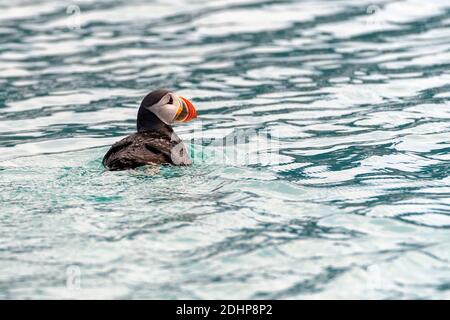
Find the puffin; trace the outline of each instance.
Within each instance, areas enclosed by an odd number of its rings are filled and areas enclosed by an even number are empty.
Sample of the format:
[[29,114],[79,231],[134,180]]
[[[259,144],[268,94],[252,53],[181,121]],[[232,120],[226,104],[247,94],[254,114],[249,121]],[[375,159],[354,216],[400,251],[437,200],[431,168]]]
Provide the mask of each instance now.
[[113,144],[104,157],[102,163],[105,168],[112,171],[134,169],[141,166],[150,165],[169,164],[181,166],[191,165],[192,162],[182,141],[176,134],[171,125],[176,122],[187,122],[197,118],[197,111],[191,101],[168,90],[164,89],[158,89],[147,94],[143,99],[140,105],[137,115],[137,132],[132,134]]

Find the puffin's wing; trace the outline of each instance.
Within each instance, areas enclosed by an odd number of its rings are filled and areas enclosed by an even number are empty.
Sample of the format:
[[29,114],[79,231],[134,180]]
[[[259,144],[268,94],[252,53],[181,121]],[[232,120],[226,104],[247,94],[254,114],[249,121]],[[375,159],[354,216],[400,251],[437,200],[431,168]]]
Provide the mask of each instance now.
[[167,163],[170,163],[176,165],[188,165],[192,164],[185,147],[182,141],[174,133],[171,138],[153,133],[152,132],[150,137],[146,137],[145,142],[145,146],[147,150],[154,154],[159,154],[163,156]]
[[123,170],[132,169],[149,164],[156,163],[166,163],[165,158],[160,154],[156,154],[152,153],[145,148],[145,137],[142,137],[139,133],[135,133],[115,143],[108,151],[103,159],[103,165],[110,170]]
[[167,163],[167,157],[156,149],[153,151],[146,148],[146,141],[153,140],[149,137],[140,133],[135,133],[115,143],[105,155],[102,164],[110,170],[122,170],[133,169],[143,165]]
[[114,143],[105,155],[102,161],[102,164],[106,167],[110,169],[113,169],[115,163],[117,163],[123,155],[127,148],[133,144],[134,136],[136,135],[130,135],[115,143]]
[[174,139],[156,132],[141,132],[129,136],[115,143],[105,155],[102,164],[110,170],[121,170],[132,169],[141,166],[151,164],[164,164],[187,165],[191,164],[184,145],[178,137]]

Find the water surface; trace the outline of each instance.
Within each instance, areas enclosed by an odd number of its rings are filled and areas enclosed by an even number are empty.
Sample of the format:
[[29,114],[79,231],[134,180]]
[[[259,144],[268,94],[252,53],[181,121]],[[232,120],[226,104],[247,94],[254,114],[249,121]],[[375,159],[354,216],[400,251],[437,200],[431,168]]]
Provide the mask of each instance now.
[[[186,1],[22,1],[0,1],[0,298],[163,298],[223,299],[227,298],[296,299],[303,298],[450,298],[450,1],[347,1]],[[194,155],[194,166],[187,168],[166,167],[125,172],[106,172],[100,162],[109,145],[135,130],[135,116],[140,100],[149,90],[166,87],[193,100],[202,120],[175,127]],[[253,156],[252,161],[223,157],[211,141],[244,135],[249,131],[255,133],[244,145]],[[273,142],[268,148],[264,141],[266,136]]]

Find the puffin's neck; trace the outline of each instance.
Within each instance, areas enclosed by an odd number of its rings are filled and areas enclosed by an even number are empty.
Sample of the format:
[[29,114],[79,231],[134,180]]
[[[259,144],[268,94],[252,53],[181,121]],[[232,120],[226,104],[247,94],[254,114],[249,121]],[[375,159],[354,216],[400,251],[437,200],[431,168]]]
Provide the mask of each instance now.
[[171,126],[166,124],[162,121],[152,112],[141,106],[139,109],[137,119],[137,132],[148,131],[155,131],[166,135],[171,137],[173,130]]

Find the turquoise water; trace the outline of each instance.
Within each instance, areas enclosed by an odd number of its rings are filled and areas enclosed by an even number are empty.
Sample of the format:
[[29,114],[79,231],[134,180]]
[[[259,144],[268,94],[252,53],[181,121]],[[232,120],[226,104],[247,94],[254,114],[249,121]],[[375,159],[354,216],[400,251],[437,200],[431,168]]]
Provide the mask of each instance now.
[[[224,298],[300,299],[335,298],[450,298],[450,1],[243,1],[75,1],[0,1],[0,298],[163,298],[219,299]],[[195,158],[190,168],[147,168],[126,172],[105,172],[100,162],[109,145],[135,130],[136,109],[143,95],[163,86],[191,99],[197,106],[201,120],[175,127]],[[221,157],[234,146],[221,147],[213,142],[245,135],[245,130],[254,132],[236,157]]]

